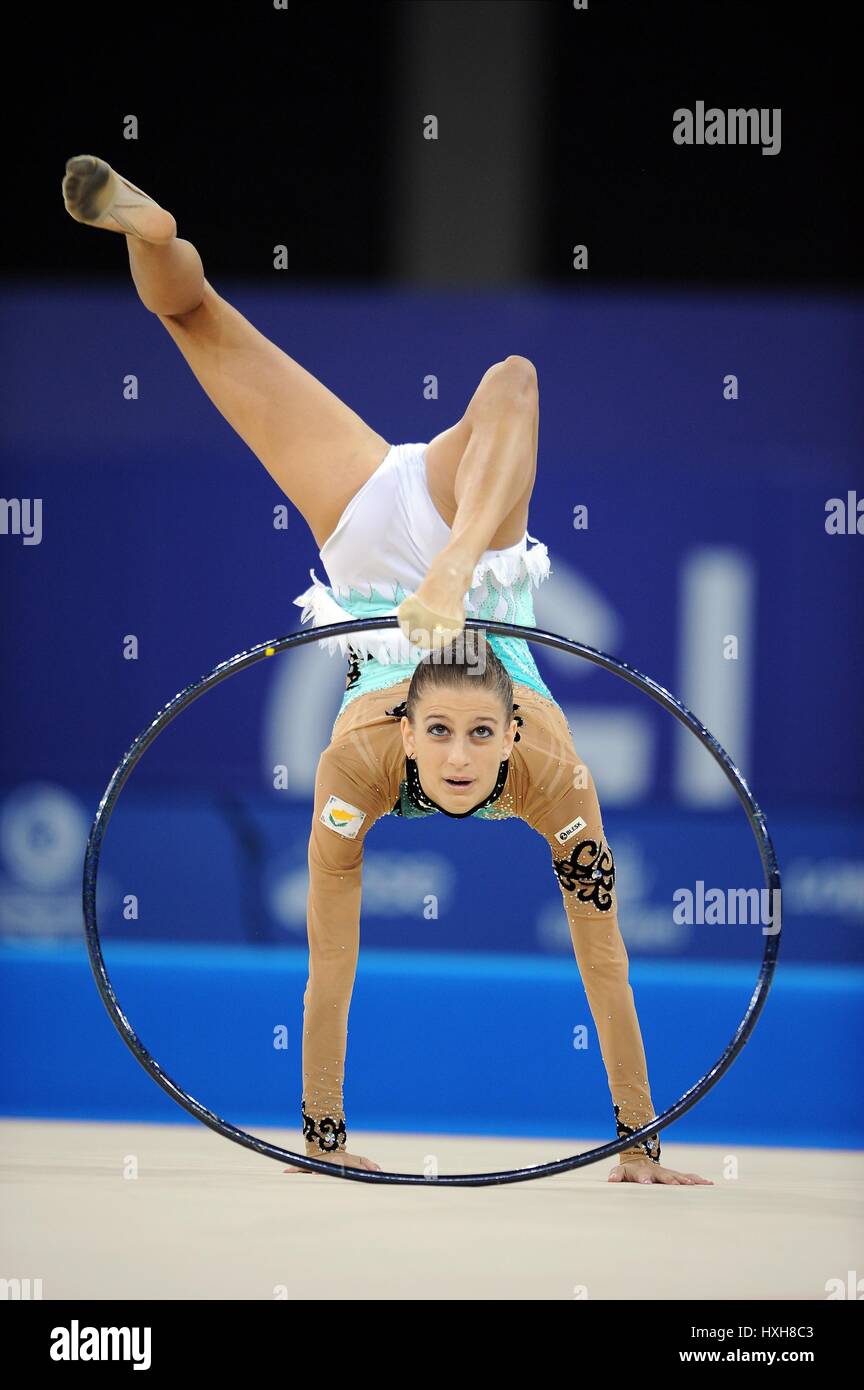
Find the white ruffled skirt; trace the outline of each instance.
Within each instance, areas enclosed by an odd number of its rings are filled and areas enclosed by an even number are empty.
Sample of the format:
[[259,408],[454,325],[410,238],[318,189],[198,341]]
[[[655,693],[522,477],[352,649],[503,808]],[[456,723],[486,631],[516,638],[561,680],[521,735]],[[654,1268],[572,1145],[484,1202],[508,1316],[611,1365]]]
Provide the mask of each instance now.
[[[318,553],[331,584],[325,585],[310,568],[311,586],[292,601],[302,609],[301,622],[318,627],[364,617],[394,616],[403,599],[418,588],[434,557],[448,541],[451,531],[434,506],[426,484],[425,444],[393,445],[378,468],[349,502],[335,530]],[[466,616],[534,626],[532,589],[549,576],[551,567],[547,546],[526,532],[521,541],[505,549],[485,551],[476,565],[465,601]],[[347,656],[349,647],[361,657],[371,656],[383,664],[415,664],[425,652],[396,628],[323,638],[319,645]]]

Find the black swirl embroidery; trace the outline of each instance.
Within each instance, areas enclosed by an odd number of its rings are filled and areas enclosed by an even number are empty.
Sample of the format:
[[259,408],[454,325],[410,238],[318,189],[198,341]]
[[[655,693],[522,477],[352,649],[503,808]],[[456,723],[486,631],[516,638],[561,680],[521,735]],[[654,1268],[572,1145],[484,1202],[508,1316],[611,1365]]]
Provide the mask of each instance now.
[[346,690],[350,689],[360,680],[360,656],[350,644],[348,646],[349,662],[346,683]]
[[[522,716],[514,714],[514,718],[518,726],[522,726],[524,724],[524,720]],[[518,730],[514,736],[514,742],[520,741],[521,736]],[[519,709],[519,705],[515,703],[513,705],[513,710],[515,711]]]
[[[643,1149],[649,1159],[659,1163],[661,1148],[659,1136],[655,1134],[637,1142],[637,1146]],[[627,1135],[633,1135],[636,1131],[636,1127],[630,1127],[624,1124],[619,1118],[620,1107],[615,1103],[614,1108],[618,1138]]]
[[347,1132],[342,1118],[337,1120],[329,1116],[322,1117],[317,1123],[306,1111],[305,1104],[305,1098],[301,1102],[301,1109],[303,1117],[303,1139],[317,1141],[318,1147],[323,1151],[331,1151],[344,1147],[347,1137]]
[[553,858],[553,868],[563,888],[570,892],[576,892],[578,902],[593,902],[599,912],[609,911],[612,905],[612,891],[615,880],[615,868],[611,848],[587,838],[575,844],[568,857],[562,860]]

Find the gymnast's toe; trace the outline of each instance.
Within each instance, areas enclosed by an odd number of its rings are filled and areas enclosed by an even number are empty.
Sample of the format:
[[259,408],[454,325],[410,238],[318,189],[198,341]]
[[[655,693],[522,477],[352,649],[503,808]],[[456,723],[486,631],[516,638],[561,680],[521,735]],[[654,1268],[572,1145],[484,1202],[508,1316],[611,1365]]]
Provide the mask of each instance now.
[[108,189],[111,179],[112,171],[106,162],[91,155],[82,155],[66,160],[66,174],[61,185],[67,210],[77,220],[94,223],[101,216],[109,200]]
[[62,189],[66,210],[74,219],[86,224],[129,235],[157,244],[164,244],[176,235],[176,221],[172,215],[141,189],[119,174],[105,161],[93,155],[78,155],[67,160]]

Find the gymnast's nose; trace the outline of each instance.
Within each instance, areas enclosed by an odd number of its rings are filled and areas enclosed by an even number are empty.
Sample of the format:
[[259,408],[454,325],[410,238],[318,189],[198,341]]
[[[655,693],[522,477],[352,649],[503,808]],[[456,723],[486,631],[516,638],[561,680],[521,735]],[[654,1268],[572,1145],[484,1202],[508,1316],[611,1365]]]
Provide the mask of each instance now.
[[468,751],[460,739],[456,739],[452,744],[448,756],[447,765],[455,769],[464,769],[469,764],[470,760]]

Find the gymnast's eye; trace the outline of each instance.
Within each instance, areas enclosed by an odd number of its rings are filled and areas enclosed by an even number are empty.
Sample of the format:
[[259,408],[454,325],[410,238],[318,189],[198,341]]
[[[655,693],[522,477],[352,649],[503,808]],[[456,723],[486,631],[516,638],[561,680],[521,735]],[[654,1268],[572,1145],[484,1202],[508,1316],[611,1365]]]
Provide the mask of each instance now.
[[[436,730],[444,730],[445,733],[449,732],[446,725],[441,723],[437,723],[427,728],[426,733],[434,736]],[[472,732],[477,734],[485,731],[487,735],[491,736],[493,732],[490,726],[482,725],[476,727]]]

